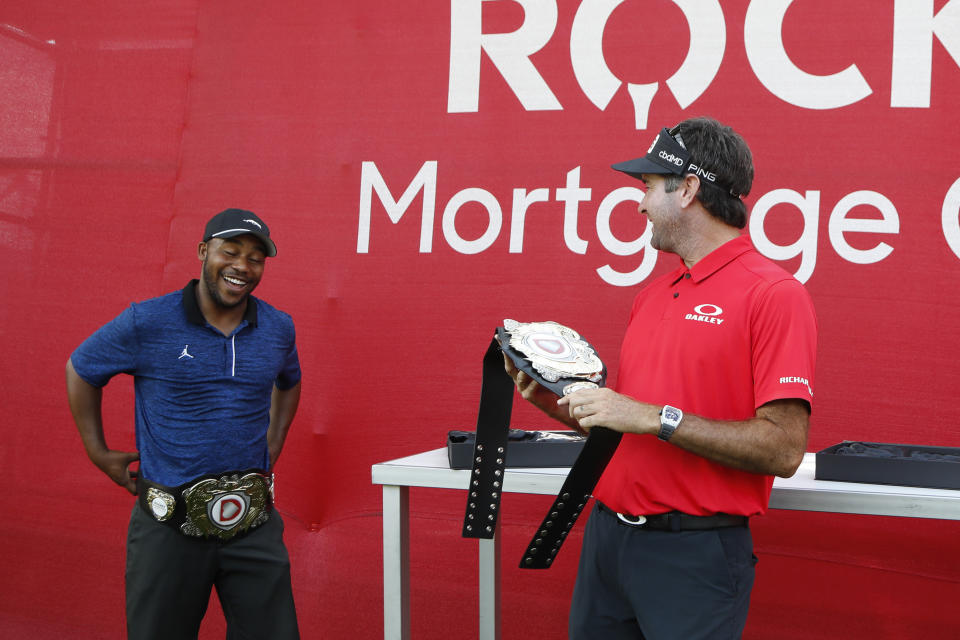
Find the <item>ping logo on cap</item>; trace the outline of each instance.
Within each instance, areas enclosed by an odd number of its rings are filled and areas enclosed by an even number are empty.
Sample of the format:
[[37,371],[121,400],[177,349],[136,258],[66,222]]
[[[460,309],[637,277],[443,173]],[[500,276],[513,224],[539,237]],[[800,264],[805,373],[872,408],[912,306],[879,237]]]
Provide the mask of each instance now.
[[681,176],[690,174],[702,179],[705,184],[719,187],[734,197],[740,197],[741,194],[722,182],[716,172],[705,168],[692,161],[692,155],[678,135],[673,135],[664,127],[655,137],[644,157],[614,164],[613,168],[640,179],[643,174],[666,175],[672,174]]

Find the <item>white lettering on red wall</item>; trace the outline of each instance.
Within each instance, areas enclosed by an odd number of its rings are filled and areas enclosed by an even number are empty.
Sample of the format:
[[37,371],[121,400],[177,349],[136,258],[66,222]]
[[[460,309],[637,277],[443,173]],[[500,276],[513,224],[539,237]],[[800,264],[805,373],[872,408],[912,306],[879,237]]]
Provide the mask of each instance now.
[[960,178],[952,184],[943,202],[941,224],[945,238],[949,246],[955,255],[960,259]]
[[[604,196],[595,210],[585,205],[593,201],[591,189],[580,185],[580,166],[567,172],[564,185],[554,189],[552,201],[563,205],[555,210],[563,220],[563,241],[569,252],[584,255],[590,242],[577,233],[579,215],[594,215],[596,236],[605,251],[618,256],[642,255],[639,265],[631,272],[618,272],[608,264],[595,269],[603,281],[616,286],[631,286],[641,282],[654,270],[658,253],[649,246],[651,231],[648,225],[640,236],[631,240],[617,239],[611,231],[610,220],[615,207],[627,201],[638,205],[644,194],[639,188],[621,187]],[[750,212],[749,232],[756,249],[773,260],[788,260],[799,257],[801,262],[793,275],[802,282],[808,281],[815,269],[818,250],[818,234],[822,208],[819,190],[810,190],[802,193],[789,189],[774,189],[760,196]],[[396,200],[392,194],[400,191],[387,185],[375,162],[362,162],[357,253],[369,253],[373,229],[374,193],[392,225],[399,224],[417,195],[422,192],[419,253],[432,253],[435,220],[438,161],[426,161]],[[896,249],[893,245],[880,241],[866,249],[855,248],[848,240],[849,234],[862,233],[896,236],[900,233],[900,219],[895,205],[883,194],[869,190],[859,190],[843,196],[831,209],[827,221],[829,243],[838,256],[850,263],[860,265],[881,262]],[[504,230],[504,210],[499,200],[489,191],[481,187],[467,187],[454,194],[444,206],[441,221],[442,234],[449,247],[460,254],[476,254],[489,250]],[[522,253],[527,211],[532,203],[551,203],[550,189],[514,188],[510,205],[509,253]],[[785,246],[770,241],[764,226],[775,206],[778,212],[800,211],[804,225],[797,240]],[[942,211],[942,231],[948,246],[960,258],[960,182],[958,178],[945,195]],[[456,214],[468,202],[481,204],[488,216],[487,227],[477,239],[463,239],[456,230]],[[851,217],[851,211],[857,206],[868,206],[880,213],[880,218]],[[379,229],[390,229],[380,224]]]
[[[555,37],[558,20],[557,0],[515,0],[524,9],[524,23],[512,33],[482,33],[482,0],[451,0],[451,39],[447,113],[477,113],[479,106],[481,54],[485,53],[526,111],[564,109],[530,58]],[[791,105],[807,109],[835,109],[855,104],[874,92],[855,63],[829,75],[813,75],[794,65],[782,39],[783,22],[793,0],[754,0],[749,4],[743,27],[745,50],[753,73],[769,92]],[[890,107],[928,108],[930,104],[933,42],[935,37],[960,65],[960,0],[951,0],[934,14],[934,0],[895,0],[892,34]],[[718,0],[673,0],[687,19],[691,42],[685,60],[665,83],[681,108],[687,108],[709,87],[722,64],[726,50],[726,22]],[[569,35],[570,63],[580,89],[598,109],[604,110],[623,84],[604,61],[602,41],[611,13],[625,0],[583,0],[579,5]],[[658,82],[643,84],[627,84],[627,91],[633,103],[636,129],[646,129],[649,106],[660,88]],[[843,28],[856,29],[855,23]]]

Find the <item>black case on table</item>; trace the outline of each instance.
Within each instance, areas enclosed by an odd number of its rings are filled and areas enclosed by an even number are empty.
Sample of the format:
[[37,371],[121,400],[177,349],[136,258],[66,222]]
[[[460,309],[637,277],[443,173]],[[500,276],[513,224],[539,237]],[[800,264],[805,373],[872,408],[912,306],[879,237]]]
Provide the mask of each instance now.
[[[583,447],[586,437],[573,431],[530,431],[519,429],[510,429],[505,463],[507,467],[534,468],[569,467],[573,465]],[[472,469],[476,435],[474,431],[455,431],[448,431],[447,442],[448,459],[451,469]]]
[[852,441],[845,441],[816,452],[815,479],[822,480],[952,489],[960,489],[960,448]]

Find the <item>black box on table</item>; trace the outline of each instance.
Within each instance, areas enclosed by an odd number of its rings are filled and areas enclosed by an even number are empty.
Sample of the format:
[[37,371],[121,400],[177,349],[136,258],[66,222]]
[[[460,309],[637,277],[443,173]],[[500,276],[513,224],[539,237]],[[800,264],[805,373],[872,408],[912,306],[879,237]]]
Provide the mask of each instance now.
[[[507,448],[506,467],[533,468],[568,467],[573,465],[583,446],[586,436],[570,431],[530,431],[518,429],[510,429]],[[450,469],[472,469],[476,435],[475,431],[448,431],[447,448]]]
[[935,488],[960,489],[960,448],[852,441],[845,441],[831,446],[816,453],[815,479],[826,480]]

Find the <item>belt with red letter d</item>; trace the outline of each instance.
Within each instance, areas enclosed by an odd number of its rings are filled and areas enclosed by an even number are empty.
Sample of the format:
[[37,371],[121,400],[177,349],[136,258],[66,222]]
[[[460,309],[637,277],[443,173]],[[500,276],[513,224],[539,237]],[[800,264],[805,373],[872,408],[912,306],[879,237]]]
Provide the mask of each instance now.
[[273,500],[273,476],[258,470],[249,470],[204,476],[173,488],[151,482],[141,475],[137,481],[139,506],[156,521],[171,527],[187,536],[228,540],[245,533],[268,520]]

